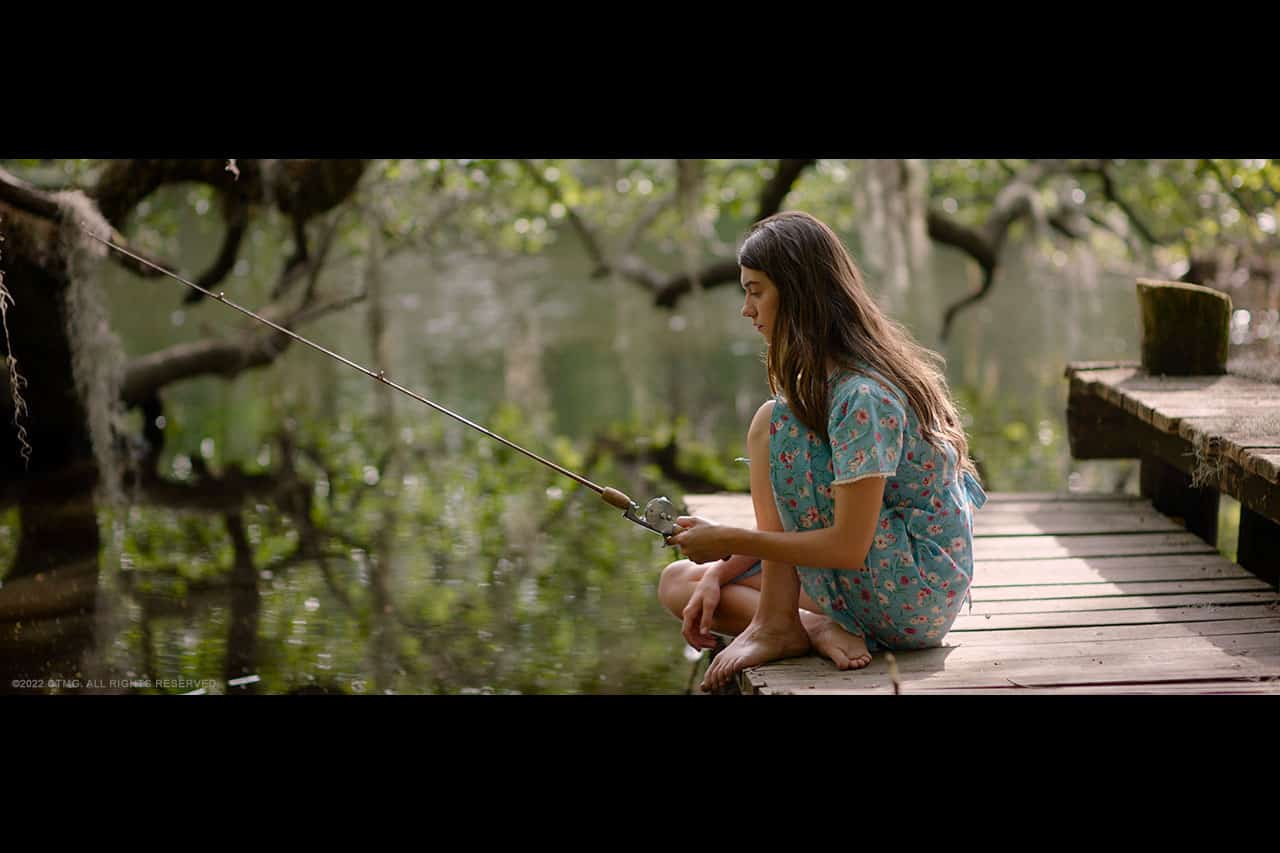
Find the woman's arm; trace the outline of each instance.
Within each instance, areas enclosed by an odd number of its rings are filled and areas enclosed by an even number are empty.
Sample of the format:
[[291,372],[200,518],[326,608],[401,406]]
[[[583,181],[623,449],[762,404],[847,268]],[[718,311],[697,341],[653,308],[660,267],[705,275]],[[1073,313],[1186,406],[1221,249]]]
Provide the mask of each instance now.
[[833,527],[793,532],[777,532],[736,528],[723,528],[727,534],[721,546],[733,551],[749,553],[766,560],[775,560],[796,565],[841,569],[863,568],[874,537],[886,481],[886,476],[869,476],[854,482],[833,486],[835,514]]
[[726,560],[717,560],[709,566],[703,576],[708,579],[715,580],[719,586],[723,586],[733,581],[752,567],[760,559],[754,556],[745,554],[733,554]]

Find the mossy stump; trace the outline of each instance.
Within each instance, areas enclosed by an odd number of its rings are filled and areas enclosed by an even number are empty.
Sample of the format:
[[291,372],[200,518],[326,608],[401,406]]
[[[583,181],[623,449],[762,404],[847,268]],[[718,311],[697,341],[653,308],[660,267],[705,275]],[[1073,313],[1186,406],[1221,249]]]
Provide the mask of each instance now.
[[1147,372],[1154,375],[1212,375],[1225,373],[1228,354],[1229,326],[1232,304],[1230,297],[1212,288],[1178,282],[1137,279],[1137,290],[1141,322],[1141,364]]

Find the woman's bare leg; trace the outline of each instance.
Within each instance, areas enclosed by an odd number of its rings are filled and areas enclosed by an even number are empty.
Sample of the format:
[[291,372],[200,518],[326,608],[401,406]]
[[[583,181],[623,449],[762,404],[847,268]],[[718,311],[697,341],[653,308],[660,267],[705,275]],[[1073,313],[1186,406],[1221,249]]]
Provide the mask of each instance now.
[[863,638],[850,633],[834,620],[826,615],[802,610],[800,616],[813,648],[832,661],[838,670],[860,669],[870,664],[872,657]]
[[750,622],[728,647],[714,659],[701,685],[704,691],[721,688],[742,669],[771,661],[806,654],[811,648],[810,640],[799,616],[800,582],[793,566],[764,560],[762,586],[755,614]]
[[[724,585],[721,589],[721,599],[712,620],[711,630],[724,634],[736,635],[742,632],[751,621],[756,611],[759,598],[759,590],[737,582]],[[659,600],[677,619],[682,619],[683,612],[696,586],[711,564],[698,565],[689,560],[681,560],[668,565],[663,571],[659,585]]]
[[[863,668],[871,662],[871,656],[863,638],[849,633],[836,621],[823,613],[822,607],[808,597],[801,587],[799,599],[801,621],[807,632],[814,649],[831,660],[839,670]],[[760,574],[737,582],[759,590],[761,583]]]
[[[799,617],[814,650],[826,657],[840,670],[858,669],[868,665],[872,658],[863,639],[850,633],[822,612],[822,608],[800,589],[799,595]],[[744,631],[755,615],[759,602],[762,577],[758,574],[726,585],[721,589],[721,600],[710,628],[722,634],[737,635]],[[662,575],[659,586],[659,599],[672,614],[679,620],[696,585],[711,564],[697,565],[687,559],[668,564]]]

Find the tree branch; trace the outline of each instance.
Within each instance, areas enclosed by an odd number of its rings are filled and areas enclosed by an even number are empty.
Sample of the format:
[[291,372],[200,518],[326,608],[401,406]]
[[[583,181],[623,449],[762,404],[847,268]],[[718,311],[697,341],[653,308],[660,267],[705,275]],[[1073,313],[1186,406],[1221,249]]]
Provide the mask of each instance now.
[[131,472],[125,472],[124,483],[126,489],[137,488],[141,497],[149,503],[179,510],[223,512],[239,508],[250,498],[270,498],[286,490],[291,482],[274,474],[243,474],[238,467],[230,466],[222,476],[207,475],[188,483],[165,479],[152,472],[143,471],[139,477]]
[[[268,365],[284,352],[292,340],[289,336],[273,331],[266,333],[249,332],[236,339],[212,339],[180,344],[135,358],[126,365],[121,397],[127,407],[141,404],[165,385],[203,375],[218,375],[229,379],[248,369]],[[294,327],[354,304],[365,298],[364,292],[315,305],[304,305],[282,317],[283,309],[278,303],[273,303],[257,313],[287,328]]]
[[[0,201],[20,211],[52,224],[61,224],[65,217],[63,206],[59,203],[55,194],[39,189],[0,168]],[[154,277],[162,274],[140,262],[118,252],[109,252],[110,259],[138,274],[147,277]],[[129,249],[135,254],[165,269],[174,269],[173,265],[150,256],[130,246],[128,240],[113,227],[109,237],[113,243]]]
[[[698,275],[699,283],[703,289],[731,282],[739,282],[740,270],[736,258],[732,258],[713,262],[699,271]],[[655,306],[673,309],[682,296],[691,291],[693,286],[693,277],[688,273],[682,273],[673,276],[665,281],[658,289],[655,299]]]
[[816,159],[780,159],[776,172],[762,190],[759,197],[756,222],[780,211],[783,202],[796,181],[806,168],[816,163]]
[[994,281],[995,267],[983,267],[983,280],[978,289],[967,296],[950,305],[944,313],[941,337],[944,341],[948,338],[955,316],[962,310],[986,297]]
[[574,206],[565,203],[557,187],[528,159],[521,159],[517,161],[531,177],[557,201],[565,206],[567,219],[578,235],[596,268],[591,274],[592,278],[607,276],[612,266],[593,230],[580,216]]
[[995,249],[982,231],[963,224],[936,208],[930,208],[926,215],[927,232],[931,239],[958,249],[971,256],[983,269],[994,268],[996,261]]
[[1078,210],[1059,207],[1049,214],[1048,221],[1051,227],[1056,231],[1071,240],[1085,240],[1088,236],[1088,231],[1082,220],[1088,221],[1093,218]]
[[337,312],[359,303],[366,299],[368,295],[367,290],[362,290],[353,294],[323,302],[312,304],[300,309],[291,319],[289,324],[293,327],[297,327],[329,314]]
[[[340,204],[352,194],[370,161],[357,159],[238,160],[239,177],[227,171],[224,159],[136,160],[111,161],[104,169],[92,193],[101,213],[118,230],[135,206],[164,184],[194,182],[209,185],[224,196],[228,230],[219,257],[198,283],[207,288],[220,281],[233,269],[248,217],[249,206],[254,203],[272,202],[295,223],[295,236],[307,220]],[[113,258],[141,275],[149,277],[160,274],[113,252]],[[293,270],[306,260],[305,235],[286,270]],[[286,275],[279,286],[282,290],[292,279]],[[186,301],[198,301],[201,295],[193,292]]]
[[[218,255],[212,265],[195,283],[204,289],[211,290],[224,279],[233,269],[236,263],[240,247],[248,225],[248,206],[238,195],[224,194],[223,215],[226,226],[223,242]],[[184,298],[184,303],[189,304],[197,302],[204,298],[204,294],[191,289]]]
[[[290,257],[285,261],[276,285],[271,295],[274,300],[283,296],[302,275],[312,267],[308,248],[308,239],[305,220],[294,217],[291,224],[295,246],[294,251]],[[314,281],[313,275],[310,280]]]
[[726,484],[708,478],[696,472],[682,469],[677,462],[678,448],[674,438],[661,447],[635,448],[625,443],[606,436],[596,436],[589,459],[594,460],[602,451],[619,462],[630,464],[655,464],[666,478],[690,493],[724,491]]
[[[320,239],[320,244],[308,263],[308,281],[303,297],[303,305],[309,305],[314,298],[320,274],[336,241],[337,235],[343,216],[341,212],[331,217]],[[300,317],[297,322],[303,322]]]
[[[712,260],[694,274],[687,271],[677,274],[668,274],[652,266],[632,251],[641,234],[672,201],[674,195],[658,200],[649,206],[632,228],[623,243],[621,252],[613,255],[605,250],[599,237],[574,207],[565,203],[557,188],[529,160],[519,160],[526,172],[558,202],[565,205],[567,219],[579,237],[595,267],[591,277],[603,277],[613,272],[639,284],[654,295],[656,307],[674,307],[682,296],[690,291],[695,277],[704,288],[738,280],[738,267],[735,259]],[[761,190],[756,221],[777,212],[799,175],[817,160],[811,159],[785,159],[780,161],[774,174]]]
[[1141,247],[1134,235],[1127,231],[1123,231],[1114,223],[1097,211],[1087,209],[1084,214],[1097,226],[1111,233],[1123,242],[1134,255],[1140,254]]
[[1099,176],[1102,182],[1105,197],[1119,208],[1148,245],[1160,245],[1167,242],[1154,234],[1131,207],[1118,193],[1111,175],[1107,169],[1108,161],[1103,161],[1093,173]]
[[[127,406],[136,405],[167,384],[201,375],[216,374],[229,378],[246,369],[270,363],[276,354],[262,343],[268,336],[246,336],[242,341],[213,339],[181,344],[152,352],[132,360],[127,364],[121,396]],[[285,336],[273,333],[270,337],[290,340]]]
[[48,220],[62,221],[62,210],[51,193],[43,191],[11,174],[4,169],[0,169],[0,200],[26,212]]
[[659,198],[654,200],[636,220],[622,243],[622,250],[624,254],[630,254],[638,243],[640,238],[643,234],[664,211],[670,208],[677,198],[677,193],[669,193]]
[[1009,230],[1013,223],[1033,212],[1036,206],[1035,196],[1039,182],[1049,175],[1059,173],[1065,170],[1064,164],[1056,161],[1034,161],[1020,173],[1006,184],[997,194],[991,211],[983,228],[984,236],[992,250],[992,263],[993,267]]
[[[816,163],[816,159],[783,159],[779,161],[776,171],[762,189],[758,199],[758,207],[754,221],[759,221],[778,212],[797,179],[808,168]],[[707,288],[738,280],[739,270],[736,258],[709,262],[696,276],[703,288]],[[655,304],[659,307],[674,307],[681,297],[692,289],[693,277],[687,272],[669,277],[656,289]]]
[[117,229],[122,227],[129,214],[145,198],[165,184],[188,182],[204,183],[216,188],[236,186],[236,192],[247,195],[254,201],[262,201],[262,177],[261,160],[238,160],[239,180],[225,169],[225,159],[128,159],[109,161],[101,173],[92,193],[104,217]]
[[985,298],[992,286],[1001,248],[1012,224],[1034,210],[1034,195],[1038,182],[1048,175],[1062,172],[1068,167],[1059,161],[1032,162],[998,192],[987,220],[980,229],[962,224],[941,211],[931,208],[925,217],[929,236],[938,242],[955,247],[968,254],[978,263],[982,273],[982,281],[978,289],[945,308],[940,336],[944,341],[948,338],[955,318],[960,311]]
[[1250,206],[1214,160],[1208,159],[1201,159],[1201,163],[1211,169],[1219,183],[1235,202],[1241,212],[1251,219],[1256,218],[1257,212]]

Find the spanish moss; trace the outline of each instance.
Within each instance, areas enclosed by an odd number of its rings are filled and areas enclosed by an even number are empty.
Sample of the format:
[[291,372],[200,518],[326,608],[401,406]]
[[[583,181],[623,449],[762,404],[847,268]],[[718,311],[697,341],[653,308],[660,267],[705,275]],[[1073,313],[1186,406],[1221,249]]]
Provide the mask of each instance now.
[[97,498],[107,504],[116,505],[122,501],[120,468],[117,455],[113,450],[113,436],[124,434],[124,411],[120,394],[124,376],[125,353],[120,339],[113,331],[99,272],[101,262],[106,255],[106,247],[82,233],[81,226],[104,239],[111,239],[112,228],[89,198],[79,191],[65,191],[55,196],[64,212],[60,236],[63,253],[67,260],[68,285],[65,296],[65,318],[72,356],[72,370],[77,392],[85,408],[93,451],[99,474]]
[[863,214],[859,217],[858,232],[861,249],[859,258],[883,287],[877,289],[879,293],[889,296],[891,303],[896,304],[896,298],[907,291],[913,281],[919,278],[929,252],[926,217],[927,211],[927,174],[920,160],[870,160],[860,164],[854,186],[855,208]]
[[[27,440],[27,432],[21,421],[22,416],[29,416],[27,405],[20,392],[27,385],[27,381],[19,372],[17,359],[14,354],[7,322],[7,310],[16,303],[4,283],[4,272],[0,267],[0,329],[3,333],[6,350],[6,364],[8,371],[8,382],[14,409],[13,421],[16,428],[20,454],[24,461],[24,466],[29,467],[32,449]],[[5,238],[0,233],[0,243]],[[0,252],[0,261],[4,256]]]

